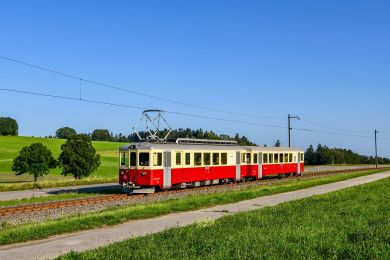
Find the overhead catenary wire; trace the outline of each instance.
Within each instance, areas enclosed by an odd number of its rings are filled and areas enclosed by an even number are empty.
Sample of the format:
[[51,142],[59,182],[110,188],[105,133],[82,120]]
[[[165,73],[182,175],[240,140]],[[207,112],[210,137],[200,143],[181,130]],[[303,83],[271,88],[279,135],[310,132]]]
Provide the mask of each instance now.
[[267,119],[272,120],[283,120],[283,117],[273,117],[261,115],[257,115],[235,112],[214,108],[184,102],[167,98],[149,94],[133,90],[127,89],[104,83],[88,79],[83,77],[77,76],[42,66],[33,64],[23,61],[15,59],[0,55],[0,59],[15,63],[36,69],[59,75],[65,77],[77,80],[81,82],[81,81],[99,86],[116,90],[133,94],[150,98],[175,104],[194,108],[216,112],[227,114],[247,117]]
[[[0,88],[0,91],[5,91],[14,93],[46,97],[67,100],[83,102],[110,106],[128,108],[130,109],[145,110],[149,108],[144,107],[122,104],[110,102],[88,99],[83,98],[79,97],[75,97],[56,95],[38,92],[27,91],[7,88]],[[186,113],[175,111],[169,111],[165,110],[164,112],[175,115],[191,117],[204,119],[218,121],[228,122],[241,124],[250,125],[261,127],[267,127],[283,129],[287,129],[287,127],[279,125],[267,124],[253,122],[226,118],[214,117],[211,116]],[[317,133],[332,135],[338,135],[351,137],[362,138],[375,138],[372,136],[367,136],[347,134],[341,133],[321,131],[319,130],[303,128],[291,128],[298,131],[303,131]],[[390,139],[390,138],[377,138],[384,140]]]
[[362,131],[349,129],[336,127],[331,126],[324,124],[311,121],[303,119],[300,120],[303,122],[305,122],[310,124],[319,126],[331,129],[343,131],[359,133],[367,134],[372,133],[369,131]]
[[[105,105],[135,109],[144,110],[149,109],[145,107],[134,106],[122,104],[103,101],[74,97],[65,96],[49,94],[38,92],[20,90],[5,88],[0,88],[0,91],[14,92],[15,93],[32,95],[39,96],[62,99],[78,101],[98,104]],[[172,111],[164,110],[164,112],[183,116],[200,118],[219,121],[232,122],[243,124],[247,124],[251,125],[268,127],[279,128],[287,128],[284,126],[268,124],[264,124],[246,121],[238,120],[223,118],[201,115]]]
[[[274,117],[234,112],[230,111],[192,104],[149,94],[137,91],[122,88],[108,84],[103,83],[59,71],[19,60],[3,56],[0,55],[0,59],[48,72],[63,76],[69,78],[74,79],[79,81],[79,97],[77,98],[66,96],[61,96],[43,93],[2,88],[0,90],[35,95],[72,100],[77,100],[85,102],[114,106],[141,109],[145,110],[146,108],[109,102],[87,99],[82,99],[82,82],[84,82],[112,89],[159,100],[175,104],[176,106],[181,105],[205,110],[223,113],[227,114],[234,119],[230,119],[208,116],[192,114],[175,111],[165,111],[165,112],[184,116],[188,116],[206,119],[254,125],[268,127],[281,128],[285,128],[287,127],[276,125],[258,123],[240,120],[235,120],[233,115],[256,118],[285,120],[281,117]],[[347,132],[351,132],[363,134],[368,134],[368,131],[361,131],[335,127],[303,119],[301,121],[326,128]],[[294,128],[295,130],[313,132],[327,134],[368,138],[374,138],[372,137],[323,131],[304,128]],[[386,135],[390,135],[384,132],[379,132]],[[377,138],[379,139],[390,139],[390,138]]]
[[374,138],[371,136],[365,136],[361,135],[347,134],[343,133],[331,132],[324,131],[312,129],[302,128],[293,128],[294,130],[301,131],[312,132],[316,133],[320,133],[334,135],[346,136],[362,138]]

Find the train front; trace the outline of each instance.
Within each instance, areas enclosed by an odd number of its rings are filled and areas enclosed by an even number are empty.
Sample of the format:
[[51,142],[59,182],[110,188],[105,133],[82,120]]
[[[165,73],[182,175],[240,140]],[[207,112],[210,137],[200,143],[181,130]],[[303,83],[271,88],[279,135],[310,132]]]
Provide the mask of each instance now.
[[150,156],[151,152],[149,147],[140,147],[140,144],[131,144],[127,146],[120,147],[119,152],[119,183],[122,187],[124,192],[129,194],[138,193],[151,193],[155,192],[155,186],[157,186],[161,183],[158,181],[162,178],[158,178],[152,174],[152,169],[150,163]]
[[123,191],[127,193],[132,193],[135,187],[136,189],[137,162],[136,149],[135,145],[127,145],[129,146],[124,146],[119,148],[119,163],[120,161],[119,170],[119,184],[123,187]]

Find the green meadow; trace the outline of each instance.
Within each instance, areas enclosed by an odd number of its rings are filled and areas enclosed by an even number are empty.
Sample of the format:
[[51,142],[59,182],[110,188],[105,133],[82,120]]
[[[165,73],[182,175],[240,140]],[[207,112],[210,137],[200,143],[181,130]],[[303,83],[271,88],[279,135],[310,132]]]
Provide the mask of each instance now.
[[[340,174],[331,176],[323,176],[312,179],[291,179],[286,181],[271,183],[270,185],[252,186],[247,187],[241,190],[236,190],[204,194],[194,194],[186,197],[146,203],[142,203],[130,206],[121,206],[105,209],[99,212],[94,212],[71,216],[67,216],[62,218],[35,223],[28,223],[20,225],[13,225],[5,224],[0,226],[0,245],[43,239],[55,235],[119,224],[131,220],[149,218],[174,213],[199,209],[219,205],[231,203],[263,196],[286,192],[349,179],[376,173],[385,170],[371,170],[367,171]],[[8,202],[8,205],[18,203],[17,201]]]
[[[20,150],[25,146],[27,146],[33,143],[40,142],[49,148],[52,152],[54,157],[57,159],[61,151],[61,145],[67,140],[46,138],[14,136],[0,136],[0,185],[6,184],[25,183],[29,183],[33,181],[33,176],[26,174],[17,177],[12,170],[13,159],[18,155]],[[96,179],[97,182],[110,179],[113,180],[117,178],[118,170],[118,148],[125,144],[123,143],[94,141],[93,145],[101,157],[101,164],[97,171],[91,174],[88,178],[89,180]],[[74,177],[70,176],[65,177],[61,175],[61,168],[57,168],[51,170],[47,176],[38,179],[38,183],[61,182],[72,181]]]
[[155,234],[128,240],[82,253],[69,253],[59,259],[390,259],[390,195],[390,178],[387,179],[323,195],[281,204],[277,206],[227,216],[217,220],[205,220],[183,228],[174,228]]

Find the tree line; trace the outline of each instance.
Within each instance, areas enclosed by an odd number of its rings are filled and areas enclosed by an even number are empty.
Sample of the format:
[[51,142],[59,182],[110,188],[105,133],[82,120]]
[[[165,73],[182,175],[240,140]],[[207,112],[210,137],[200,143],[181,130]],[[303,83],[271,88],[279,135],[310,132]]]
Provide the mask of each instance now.
[[[313,165],[336,164],[375,164],[375,157],[371,156],[367,156],[356,153],[349,149],[333,148],[328,147],[324,145],[319,144],[315,149],[311,144],[305,152],[305,165]],[[390,159],[382,157],[378,157],[378,164],[390,164]]]
[[[252,146],[256,145],[255,143],[250,141],[246,136],[241,136],[237,133],[234,137],[224,134],[219,135],[212,131],[203,131],[202,129],[194,130],[188,128],[184,129],[182,128],[172,130],[168,137],[173,140],[180,138],[194,138],[199,139],[222,140],[228,140],[237,141],[238,145]],[[141,141],[136,133],[125,135],[121,133],[115,135],[107,129],[96,129],[91,133],[86,135],[90,136],[93,141],[102,141],[125,142],[137,142]],[[57,130],[55,137],[57,138],[66,139],[77,133],[73,128],[68,127],[64,127]],[[138,133],[143,140],[150,134],[146,131],[139,131]],[[166,136],[169,130],[167,129],[163,129],[159,131],[159,136]]]

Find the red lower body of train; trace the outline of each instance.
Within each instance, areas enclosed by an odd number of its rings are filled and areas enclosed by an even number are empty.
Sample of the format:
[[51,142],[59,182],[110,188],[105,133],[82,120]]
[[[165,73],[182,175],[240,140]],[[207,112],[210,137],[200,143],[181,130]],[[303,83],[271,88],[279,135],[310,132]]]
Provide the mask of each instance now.
[[[299,166],[298,163],[270,164],[262,164],[262,172],[259,176],[259,164],[245,165],[240,165],[240,176],[237,176],[237,165],[221,166],[212,166],[184,168],[172,168],[170,172],[170,183],[172,188],[179,185],[200,182],[202,186],[204,183],[211,184],[209,183],[216,184],[220,181],[238,181],[253,180],[261,178],[265,176],[274,175],[301,174],[304,170],[304,165],[303,161]],[[162,169],[149,170],[143,169],[121,169],[119,172],[119,184],[123,185],[129,183],[130,183],[138,187],[153,187],[161,189],[164,189],[164,170]]]

